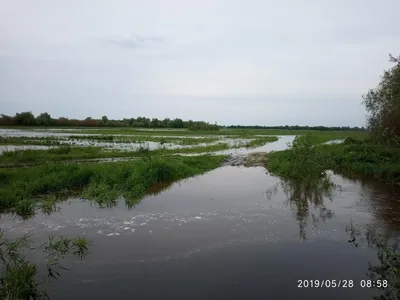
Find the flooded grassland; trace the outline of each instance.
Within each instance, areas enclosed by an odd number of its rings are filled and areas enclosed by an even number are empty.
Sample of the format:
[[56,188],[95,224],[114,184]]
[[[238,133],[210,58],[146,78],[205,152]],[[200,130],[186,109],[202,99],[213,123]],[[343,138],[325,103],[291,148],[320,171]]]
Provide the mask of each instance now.
[[[56,299],[129,299],[134,296],[146,299],[170,298],[177,299],[332,299],[371,299],[382,294],[388,299],[398,299],[394,289],[361,288],[360,282],[390,276],[382,270],[389,264],[382,256],[384,238],[386,246],[397,242],[400,226],[400,186],[374,179],[330,171],[325,174],[332,184],[326,189],[317,184],[305,186],[293,180],[294,175],[286,170],[279,151],[285,150],[295,137],[291,135],[274,137],[190,136],[183,138],[179,136],[161,137],[177,147],[164,147],[155,139],[139,142],[158,142],[157,148],[133,146],[127,152],[117,148],[119,136],[105,143],[114,144],[112,152],[102,144],[95,144],[92,148],[81,145],[69,145],[71,152],[59,153],[54,149],[66,149],[63,140],[71,140],[69,131],[65,139],[57,137],[58,144],[47,150],[31,150],[29,156],[42,164],[23,168],[8,167],[0,170],[0,188],[2,208],[1,227],[8,236],[13,237],[29,234],[35,243],[40,243],[50,235],[83,236],[90,242],[89,253],[83,261],[67,260],[65,264],[70,270],[63,272],[59,283],[54,281],[49,287],[49,294]],[[324,279],[353,280],[353,288],[298,288],[298,280]],[[77,154],[93,148],[90,158],[109,158],[106,153],[124,153],[120,157],[136,157],[133,161],[79,163],[71,160],[83,159]],[[29,159],[21,160],[26,150],[21,150],[5,159],[0,155],[1,163],[15,164],[30,163]],[[182,139],[197,139],[202,142],[183,145]],[[319,137],[314,143],[327,142],[326,138]],[[31,260],[39,260],[40,255],[34,252]],[[205,148],[225,144],[224,149]],[[92,130],[87,140],[94,141]],[[64,157],[62,165],[54,163]],[[29,136],[40,140],[44,136]],[[186,152],[181,149],[197,149]],[[329,140],[339,139],[333,136]]]

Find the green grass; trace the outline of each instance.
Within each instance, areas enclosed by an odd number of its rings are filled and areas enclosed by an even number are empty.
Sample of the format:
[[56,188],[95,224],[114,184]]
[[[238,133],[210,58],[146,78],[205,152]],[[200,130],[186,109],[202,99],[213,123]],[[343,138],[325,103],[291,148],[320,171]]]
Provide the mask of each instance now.
[[[296,151],[288,150],[271,153],[268,158],[267,168],[272,172],[280,176],[286,176],[293,177],[296,172],[300,172],[302,176],[306,176],[315,170],[319,171],[329,169],[340,172],[348,172],[357,174],[370,176],[379,179],[396,183],[400,183],[400,148],[392,147],[382,144],[375,143],[367,139],[361,139],[347,138],[343,144],[323,145],[319,144],[299,155]],[[314,144],[316,139],[310,136],[309,143]],[[315,159],[310,160],[314,155]]]
[[[82,258],[88,254],[88,240],[81,237],[71,239],[64,237],[50,236],[48,240],[36,247],[30,240],[28,235],[14,239],[10,239],[6,237],[4,231],[0,229],[0,299],[9,300],[20,300],[24,299],[35,300],[41,300],[50,299],[46,290],[51,279],[59,280],[61,271],[66,269],[60,265],[61,260],[68,256],[76,256]],[[33,263],[26,258],[29,252],[37,254],[39,251],[43,253],[43,258],[40,264]],[[38,276],[42,273],[48,274],[46,276]]]
[[97,147],[72,147],[67,146],[63,147],[44,150],[26,150],[8,151],[4,152],[0,157],[0,163],[27,163],[32,162],[55,161],[77,159],[89,159],[94,158],[115,157],[130,156],[131,152],[114,151],[110,152],[105,151],[101,148]]
[[326,161],[326,165],[331,169],[338,171],[343,171],[356,173],[373,177],[378,179],[396,183],[400,183],[400,148],[390,146],[367,141],[347,140],[344,144],[334,145],[322,145],[317,147],[317,150],[320,154],[322,160]]
[[326,169],[324,164],[321,160],[320,154],[316,151],[316,147],[312,144],[315,142],[312,135],[297,136],[289,149],[289,150],[274,152],[270,153],[267,162],[267,167],[270,172],[288,180],[296,180],[311,183],[325,177],[325,171]]
[[253,148],[262,146],[268,143],[274,142],[278,140],[278,137],[276,136],[268,136],[266,137],[259,137],[255,139],[250,141],[250,142],[245,143],[245,147],[249,148]]
[[191,145],[206,144],[216,142],[219,138],[211,137],[194,138],[178,136],[175,137],[165,136],[141,135],[123,136],[112,135],[106,134],[96,135],[78,136],[78,135],[46,137],[0,137],[0,145],[62,145],[62,140],[69,140],[78,142],[81,141],[123,143],[132,143],[155,142],[164,144],[168,143],[180,145]]
[[[133,157],[140,157],[144,155],[142,151],[125,151],[117,150],[107,151],[99,147],[92,147],[62,146],[59,148],[55,148],[47,150],[24,150],[4,152],[0,157],[0,163],[8,165],[20,164],[39,163],[54,161],[81,160],[90,159]],[[278,140],[277,136],[266,136],[260,137],[246,134],[242,137],[238,136],[228,136],[231,138],[251,138],[251,141],[241,141],[235,145],[231,146],[223,142],[217,144],[195,145],[198,143],[210,143],[219,139],[207,137],[198,139],[177,137],[168,138],[149,136],[147,131],[147,135],[136,137],[127,137],[128,140],[138,139],[137,142],[141,142],[150,140],[159,141],[161,145],[172,141],[179,144],[194,145],[191,147],[180,149],[169,149],[163,148],[149,151],[152,155],[158,155],[182,154],[201,153],[206,153],[234,148],[239,148],[243,147],[252,148],[260,146]],[[331,140],[341,139],[347,136],[353,136],[359,139],[365,138],[365,135],[355,132],[338,132],[323,131],[319,132],[314,132],[309,136],[312,144],[322,143]],[[108,135],[100,136],[92,136],[89,138],[99,138],[105,141],[110,141],[121,137]],[[253,130],[252,132],[260,133],[266,130]],[[230,130],[233,132],[242,132],[239,130]],[[83,139],[88,137],[77,137]],[[44,139],[49,142],[47,137]]]
[[50,137],[43,137],[39,138],[35,137],[36,138],[30,137],[0,137],[0,145],[60,145],[60,141],[56,138]]
[[34,163],[63,161],[72,160],[98,159],[107,158],[118,158],[141,157],[148,155],[168,155],[175,154],[206,153],[222,150],[229,149],[228,143],[220,143],[218,144],[178,149],[163,149],[163,148],[151,151],[144,147],[136,151],[119,151],[121,150],[106,151],[99,147],[74,147],[66,146],[44,150],[29,150],[7,151],[0,155],[0,164],[13,165]]
[[205,144],[214,142],[218,140],[217,138],[204,137],[204,138],[177,137],[173,137],[167,136],[163,137],[151,135],[126,136],[108,135],[101,135],[79,136],[74,136],[72,135],[67,137],[67,139],[72,140],[84,140],[104,142],[125,143],[132,143],[155,142],[164,144],[169,143],[180,145],[196,145],[201,143],[205,143]]
[[124,195],[127,205],[133,205],[143,197],[148,189],[154,184],[166,181],[176,180],[199,174],[218,167],[224,158],[223,156],[215,156],[207,155],[192,157],[179,157],[175,156],[165,157],[148,157],[148,159],[131,162],[88,164],[49,164],[20,169],[6,169],[0,170],[0,211],[13,211],[20,215],[30,215],[40,206],[46,210],[52,209],[56,199],[62,199],[71,194],[95,201],[103,206],[113,205],[118,197]]

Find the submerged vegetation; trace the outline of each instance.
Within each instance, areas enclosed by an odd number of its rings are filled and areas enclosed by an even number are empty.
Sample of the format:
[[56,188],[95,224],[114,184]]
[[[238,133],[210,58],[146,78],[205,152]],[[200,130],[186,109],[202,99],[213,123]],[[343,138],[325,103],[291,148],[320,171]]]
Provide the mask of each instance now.
[[28,216],[34,213],[37,207],[41,206],[51,210],[57,200],[62,199],[69,195],[73,194],[89,200],[93,200],[102,206],[113,205],[119,196],[123,196],[128,206],[132,206],[145,195],[146,191],[154,184],[166,181],[176,180],[199,174],[218,167],[223,160],[224,156],[213,156],[179,157],[175,156],[163,157],[148,155],[146,159],[129,162],[86,164],[75,163],[59,165],[49,164],[20,169],[0,170],[0,210],[5,211],[11,211],[23,216]]
[[[0,298],[6,300],[42,300],[50,298],[46,290],[49,280],[53,279],[58,280],[61,270],[68,270],[60,265],[61,260],[70,255],[76,256],[82,259],[88,252],[88,241],[84,238],[80,237],[72,239],[60,236],[50,236],[47,241],[35,247],[30,240],[30,236],[26,235],[20,238],[12,239],[7,238],[4,231],[0,231]],[[26,256],[27,252],[37,251],[41,251],[43,255],[42,263],[37,264],[27,260]],[[42,280],[38,279],[42,276]]]

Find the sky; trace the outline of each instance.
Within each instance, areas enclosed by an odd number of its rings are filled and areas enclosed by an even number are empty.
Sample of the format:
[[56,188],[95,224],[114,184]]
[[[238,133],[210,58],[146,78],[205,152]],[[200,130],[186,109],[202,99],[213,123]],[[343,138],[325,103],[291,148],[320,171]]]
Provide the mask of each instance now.
[[389,68],[389,54],[400,55],[400,0],[304,0],[245,0],[108,0],[0,0],[0,114],[13,115],[20,111],[48,112],[54,117],[85,118],[89,116],[97,118],[106,115],[110,118],[129,118],[138,116],[200,120],[226,125],[234,124],[253,125],[293,125],[364,126],[366,113],[361,103],[363,94],[377,85],[384,70]]

